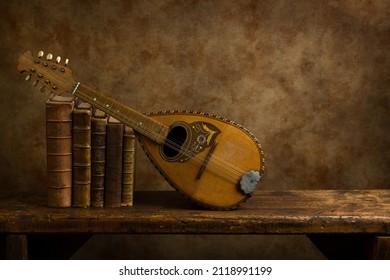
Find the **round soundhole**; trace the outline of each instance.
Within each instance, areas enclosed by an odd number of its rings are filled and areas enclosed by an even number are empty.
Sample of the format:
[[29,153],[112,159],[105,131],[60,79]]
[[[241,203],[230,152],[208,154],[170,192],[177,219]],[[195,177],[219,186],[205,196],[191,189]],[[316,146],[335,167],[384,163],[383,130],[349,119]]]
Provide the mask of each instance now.
[[185,144],[187,140],[188,136],[188,129],[182,124],[177,124],[172,127],[169,132],[167,138],[162,146],[161,152],[163,157],[167,160],[172,161],[176,160],[177,159],[182,155],[183,147]]

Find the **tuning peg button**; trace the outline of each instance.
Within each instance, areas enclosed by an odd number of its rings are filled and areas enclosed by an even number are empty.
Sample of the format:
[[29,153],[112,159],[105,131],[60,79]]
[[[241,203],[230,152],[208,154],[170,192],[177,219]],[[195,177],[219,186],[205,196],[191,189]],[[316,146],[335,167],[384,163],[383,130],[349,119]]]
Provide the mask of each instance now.
[[46,58],[48,61],[52,60],[53,56],[53,55],[49,53]]
[[61,59],[61,57],[59,56],[57,56],[56,61],[57,64],[60,63]]
[[38,54],[39,59],[40,58],[43,57],[44,53],[43,51],[39,51]]
[[65,61],[64,65],[67,66],[69,62],[69,61],[68,57]]
[[29,81],[31,78],[31,74],[30,74],[26,76],[25,81]]

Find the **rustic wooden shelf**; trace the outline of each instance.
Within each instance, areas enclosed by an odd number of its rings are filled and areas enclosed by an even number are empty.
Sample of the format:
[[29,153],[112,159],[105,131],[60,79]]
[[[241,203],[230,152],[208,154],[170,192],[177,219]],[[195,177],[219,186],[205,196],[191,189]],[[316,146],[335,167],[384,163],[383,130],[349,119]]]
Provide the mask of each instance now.
[[325,190],[302,190],[300,191],[258,191],[254,197],[237,209],[232,211],[214,211],[200,209],[175,192],[139,192],[135,194],[134,206],[129,208],[47,208],[45,198],[33,196],[0,197],[0,232],[18,234],[27,233],[181,233],[268,234],[280,233],[287,234],[336,233],[361,233],[390,235],[390,190],[345,191]]
[[377,238],[371,247],[375,250],[380,251],[381,256],[390,257],[390,216],[390,190],[359,190],[351,191],[329,190],[264,191],[259,191],[246,203],[234,211],[215,211],[200,209],[175,192],[136,192],[134,206],[129,208],[50,208],[46,206],[45,198],[30,195],[20,196],[0,196],[0,233],[8,235],[53,234],[85,234],[108,233],[139,233],[150,234],[157,233],[180,234],[190,233],[195,234],[306,234],[310,236],[335,235],[367,236]]

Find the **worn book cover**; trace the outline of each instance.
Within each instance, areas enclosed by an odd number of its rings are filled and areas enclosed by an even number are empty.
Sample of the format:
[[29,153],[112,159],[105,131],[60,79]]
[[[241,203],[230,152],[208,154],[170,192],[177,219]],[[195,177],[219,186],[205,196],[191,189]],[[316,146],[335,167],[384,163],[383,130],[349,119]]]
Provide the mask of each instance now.
[[91,177],[91,118],[92,114],[91,109],[91,105],[82,101],[76,107],[73,112],[73,205],[75,207],[90,207]]
[[106,152],[106,167],[105,190],[105,207],[120,207],[121,205],[122,174],[122,166],[123,138],[123,132],[124,128],[123,124],[113,117],[109,117],[107,125]]
[[96,207],[103,207],[104,205],[105,172],[106,154],[106,135],[107,115],[102,111],[97,109],[94,113],[92,117],[91,130],[91,175],[91,206]]
[[70,207],[72,202],[72,113],[74,106],[74,98],[71,97],[56,96],[46,102],[46,150],[47,158],[48,206],[51,207]]
[[123,162],[122,189],[121,206],[129,207],[133,205],[133,196],[135,176],[135,164],[136,142],[136,138],[133,129],[129,127],[125,126],[123,141]]

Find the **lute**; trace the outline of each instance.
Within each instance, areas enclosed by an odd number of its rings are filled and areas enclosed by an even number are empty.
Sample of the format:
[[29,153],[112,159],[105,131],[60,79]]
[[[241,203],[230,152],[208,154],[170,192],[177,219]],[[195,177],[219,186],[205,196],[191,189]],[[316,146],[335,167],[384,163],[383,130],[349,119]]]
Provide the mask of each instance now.
[[253,134],[240,125],[225,118],[200,112],[190,111],[163,111],[147,114],[143,114],[120,103],[75,80],[71,70],[68,66],[68,58],[63,65],[59,56],[53,61],[53,55],[49,54],[45,57],[41,50],[35,58],[31,51],[27,51],[19,57],[17,69],[21,72],[28,72],[26,80],[33,80],[36,85],[38,83],[55,95],[71,94],[80,99],[87,102],[117,119],[134,130],[141,145],[146,154],[153,164],[170,185],[185,196],[200,205],[210,209],[227,210],[236,208],[253,195],[259,184],[264,171],[264,158],[261,146]]

